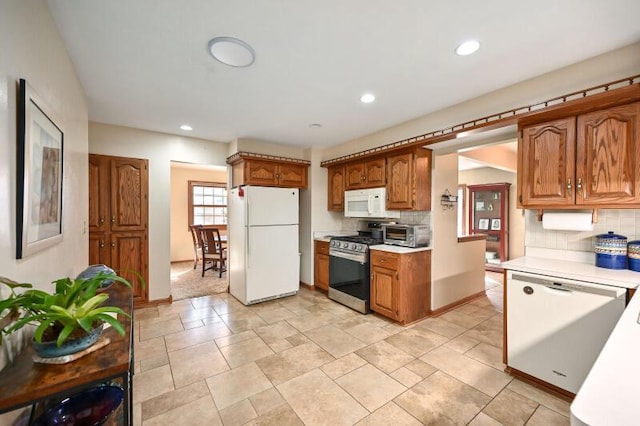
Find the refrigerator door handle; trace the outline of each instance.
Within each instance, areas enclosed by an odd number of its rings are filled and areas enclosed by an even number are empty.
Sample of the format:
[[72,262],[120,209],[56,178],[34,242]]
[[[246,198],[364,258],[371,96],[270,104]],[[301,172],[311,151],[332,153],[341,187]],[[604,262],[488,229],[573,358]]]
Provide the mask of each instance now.
[[250,263],[248,260],[248,258],[250,255],[250,234],[249,236],[250,230],[251,229],[248,225],[246,228],[246,239],[247,257],[247,263],[246,261],[247,268],[249,267]]

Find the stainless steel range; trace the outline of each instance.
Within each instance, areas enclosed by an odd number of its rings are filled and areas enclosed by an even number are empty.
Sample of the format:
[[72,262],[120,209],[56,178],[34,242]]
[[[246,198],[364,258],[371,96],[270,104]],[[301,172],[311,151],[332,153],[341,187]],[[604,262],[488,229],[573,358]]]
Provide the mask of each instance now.
[[383,244],[381,224],[392,222],[370,221],[358,221],[358,236],[340,236],[331,238],[329,252],[329,286],[328,297],[361,313],[369,313],[370,289],[370,273],[369,250],[370,245]]

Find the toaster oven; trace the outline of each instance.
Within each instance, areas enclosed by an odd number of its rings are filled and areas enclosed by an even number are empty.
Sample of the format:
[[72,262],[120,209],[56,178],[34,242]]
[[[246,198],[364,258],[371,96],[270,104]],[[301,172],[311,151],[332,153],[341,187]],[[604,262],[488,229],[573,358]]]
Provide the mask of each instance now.
[[382,224],[383,232],[383,243],[413,248],[427,246],[430,244],[430,230],[428,225],[391,224]]

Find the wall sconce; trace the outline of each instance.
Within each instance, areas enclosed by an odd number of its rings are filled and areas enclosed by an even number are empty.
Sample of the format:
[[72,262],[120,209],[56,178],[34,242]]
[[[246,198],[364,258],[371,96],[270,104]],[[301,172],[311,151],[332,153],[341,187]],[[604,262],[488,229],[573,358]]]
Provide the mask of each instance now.
[[444,193],[441,197],[441,202],[440,202],[443,209],[444,210],[454,209],[458,200],[458,196],[456,195],[452,195],[447,188]]

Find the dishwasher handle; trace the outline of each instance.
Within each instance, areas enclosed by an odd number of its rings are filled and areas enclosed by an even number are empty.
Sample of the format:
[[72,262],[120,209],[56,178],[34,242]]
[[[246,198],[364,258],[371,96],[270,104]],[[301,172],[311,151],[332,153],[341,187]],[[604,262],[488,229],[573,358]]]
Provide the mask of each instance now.
[[567,295],[573,292],[580,292],[600,295],[615,298],[624,297],[624,292],[620,292],[619,288],[592,283],[572,281],[567,280],[557,281],[553,280],[554,277],[540,277],[513,273],[511,277],[511,280],[525,284],[535,284],[540,285],[552,290],[559,291],[564,291]]

